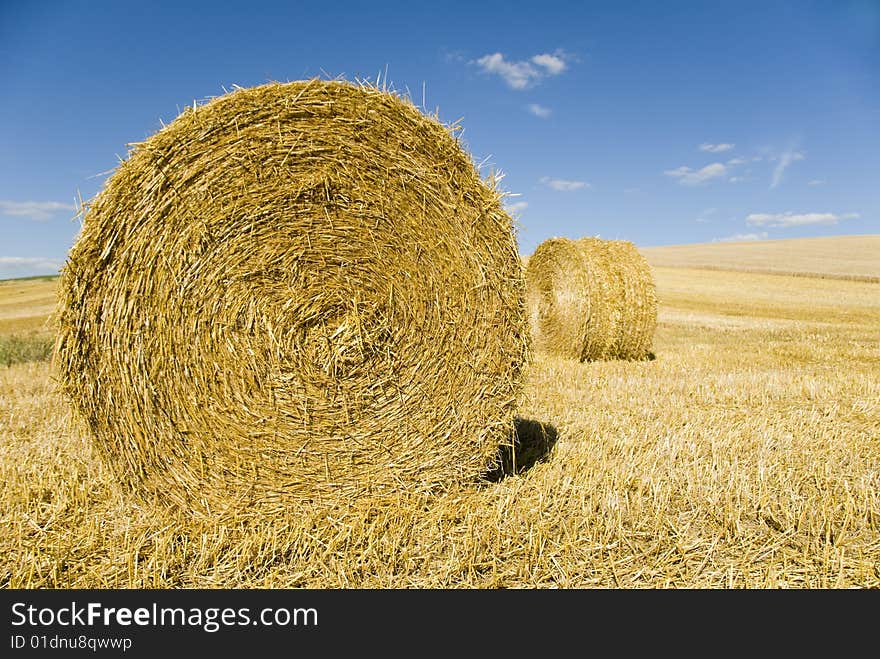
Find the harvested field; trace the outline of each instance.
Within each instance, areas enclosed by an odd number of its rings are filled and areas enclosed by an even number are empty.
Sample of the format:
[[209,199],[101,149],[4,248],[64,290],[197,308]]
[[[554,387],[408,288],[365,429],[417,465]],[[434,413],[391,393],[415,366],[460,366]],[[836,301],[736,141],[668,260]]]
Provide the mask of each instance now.
[[56,303],[58,277],[35,277],[29,279],[5,281],[0,281],[0,366],[7,366],[13,364],[47,360],[51,355],[54,338],[48,318]]
[[48,334],[50,331],[48,319],[56,304],[57,296],[58,277],[40,277],[28,279],[0,281],[0,335],[21,334]]
[[741,271],[818,278],[831,278],[880,282],[880,236],[874,235],[860,236],[845,236],[770,240],[762,240],[743,243],[724,242],[642,248],[642,252],[652,266],[664,266]]
[[678,268],[655,267],[659,308],[654,361],[583,363],[536,353],[519,400],[517,467],[510,460],[479,485],[457,487],[439,495],[405,494],[392,505],[365,505],[328,512],[292,510],[267,520],[245,514],[221,522],[199,521],[145,507],[125,494],[84,435],[69,431],[67,409],[55,388],[46,361],[0,367],[0,579],[3,587],[79,587],[554,588],[880,588],[880,283]]

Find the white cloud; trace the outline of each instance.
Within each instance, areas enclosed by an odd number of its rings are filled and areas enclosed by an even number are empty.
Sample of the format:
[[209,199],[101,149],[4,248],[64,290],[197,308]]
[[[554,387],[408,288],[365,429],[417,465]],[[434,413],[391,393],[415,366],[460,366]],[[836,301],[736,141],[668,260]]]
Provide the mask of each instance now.
[[545,69],[549,75],[557,75],[563,72],[568,67],[565,61],[559,54],[553,55],[549,54],[544,54],[534,55],[531,59],[533,63]]
[[674,178],[678,178],[680,184],[684,185],[695,186],[715,178],[725,176],[727,172],[726,166],[721,163],[713,163],[699,170],[693,170],[689,167],[683,166],[673,170],[664,171],[664,175]]
[[537,83],[542,77],[559,75],[568,67],[562,53],[550,54],[538,54],[526,61],[507,61],[502,54],[497,52],[485,55],[474,62],[486,73],[500,76],[512,89],[519,90],[527,89]]
[[591,188],[590,184],[583,181],[577,181],[558,179],[547,177],[541,177],[540,182],[558,191],[572,191],[584,188]]
[[480,57],[476,62],[486,73],[496,74],[502,77],[511,88],[519,90],[527,88],[532,80],[541,75],[533,66],[526,62],[507,62],[500,52]]
[[733,176],[727,180],[731,183],[740,183],[745,181],[746,180],[744,177],[738,176]]
[[57,274],[64,262],[46,257],[0,257],[0,279],[6,279],[20,277]]
[[804,160],[805,156],[801,152],[793,151],[786,151],[779,156],[777,164],[774,170],[770,187],[775,188],[781,183],[784,171],[793,163],[800,160]]
[[550,108],[537,104],[528,104],[527,109],[528,111],[538,117],[543,118],[548,118],[552,114],[552,110]]
[[714,144],[708,143],[704,143],[698,146],[699,150],[706,152],[715,153],[726,152],[724,151],[732,150],[735,146],[735,144],[727,143]]
[[60,267],[61,262],[57,260],[44,257],[14,257],[2,256],[0,259],[0,266],[15,266]]
[[739,165],[746,164],[747,160],[740,158],[736,157],[738,158],[734,158],[727,161],[727,165],[730,166],[735,166]]
[[698,223],[707,223],[711,222],[710,216],[717,214],[718,209],[714,207],[710,207],[703,210],[695,220]]
[[858,218],[858,213],[839,214],[829,213],[807,213],[797,214],[790,212],[776,214],[751,214],[747,216],[746,221],[749,225],[785,228],[796,226],[823,224],[835,224],[842,220]]
[[814,187],[821,186],[826,184],[826,180],[822,179],[823,180],[816,179],[815,180],[811,180],[808,182],[808,186]]
[[31,201],[18,202],[6,200],[0,200],[0,214],[8,216],[23,217],[37,221],[45,221],[51,219],[53,215],[60,211],[74,211],[76,206],[53,201],[47,201],[43,202]]
[[523,201],[513,202],[504,204],[505,211],[512,215],[519,214],[527,208],[529,202]]
[[738,242],[764,240],[768,238],[768,232],[761,232],[759,233],[748,233],[742,234],[740,233],[725,237],[713,239],[713,242]]
[[457,63],[464,62],[466,58],[463,51],[459,50],[455,50],[449,51],[444,49],[444,53],[443,57],[446,62]]

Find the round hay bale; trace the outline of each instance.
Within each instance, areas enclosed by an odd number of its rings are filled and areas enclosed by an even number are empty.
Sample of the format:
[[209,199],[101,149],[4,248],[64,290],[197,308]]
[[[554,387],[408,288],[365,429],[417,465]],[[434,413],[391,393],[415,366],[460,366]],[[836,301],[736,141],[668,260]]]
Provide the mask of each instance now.
[[599,353],[610,332],[610,317],[595,311],[605,306],[605,268],[586,251],[586,245],[570,239],[559,237],[542,242],[528,260],[525,273],[531,333],[535,347],[556,354],[584,361]]
[[536,347],[555,354],[584,361],[607,359],[644,359],[649,357],[656,323],[656,298],[652,272],[647,263],[632,243],[588,237],[575,240],[564,238],[551,238],[541,243],[529,259],[525,272],[530,325],[533,341]]
[[608,240],[605,245],[610,263],[617,281],[619,296],[617,323],[615,334],[616,339],[610,353],[613,358],[631,360],[640,360],[652,357],[652,346],[657,320],[657,305],[656,288],[652,270],[648,262],[633,243],[628,241]]
[[132,150],[84,212],[83,226],[61,274],[55,363],[61,388],[120,481],[144,496],[156,496],[187,511],[215,515],[247,507],[278,511],[295,502],[333,503],[400,492],[432,492],[481,477],[491,465],[502,442],[509,442],[528,344],[523,277],[511,218],[504,211],[494,182],[484,182],[454,134],[396,94],[343,81],[309,80],[239,89],[191,109]]
[[581,361],[590,361],[613,358],[615,346],[620,328],[621,305],[620,294],[620,282],[615,276],[614,265],[604,240],[592,237],[585,237],[576,241],[576,247],[582,252],[582,258],[588,273],[591,304],[591,311],[583,326]]

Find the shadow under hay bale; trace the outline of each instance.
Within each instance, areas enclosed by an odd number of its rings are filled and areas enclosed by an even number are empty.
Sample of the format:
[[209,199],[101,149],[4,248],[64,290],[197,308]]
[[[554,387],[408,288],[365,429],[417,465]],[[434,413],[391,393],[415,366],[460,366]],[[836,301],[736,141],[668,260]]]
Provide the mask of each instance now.
[[274,512],[408,492],[431,493],[480,478],[510,434],[528,346],[523,279],[512,219],[504,210],[494,179],[484,180],[452,130],[422,113],[407,99],[376,88],[339,81],[310,80],[240,89],[190,109],[133,149],[85,210],[82,229],[61,274],[55,364],[61,389],[120,482],[144,497],[156,496],[186,512],[216,517],[247,509]]
[[547,460],[558,439],[558,432],[555,426],[530,419],[518,418],[514,422],[515,427],[510,443],[500,445],[496,465],[487,472],[484,478],[490,482],[498,482],[509,476],[520,475],[526,472],[539,463]]

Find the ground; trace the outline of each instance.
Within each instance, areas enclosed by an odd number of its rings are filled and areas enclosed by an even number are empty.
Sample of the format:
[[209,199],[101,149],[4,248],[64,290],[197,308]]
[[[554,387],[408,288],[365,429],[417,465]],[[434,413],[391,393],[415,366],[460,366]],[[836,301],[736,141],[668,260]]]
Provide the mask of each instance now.
[[[654,271],[660,304],[653,361],[580,363],[535,353],[520,405],[518,459],[487,481],[432,497],[401,495],[395,502],[371,503],[331,512],[297,508],[284,518],[195,521],[133,500],[119,489],[83,434],[71,427],[69,411],[56,391],[45,352],[16,352],[0,369],[0,587],[115,587],[618,588],[879,588],[880,576],[880,235],[857,241],[840,238],[644,249]],[[0,283],[0,336],[28,343],[50,336],[45,320],[54,303],[56,279]]]

